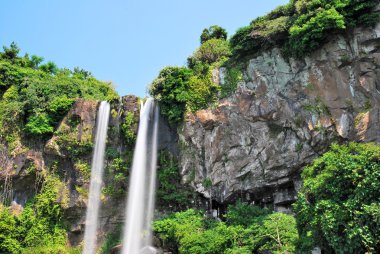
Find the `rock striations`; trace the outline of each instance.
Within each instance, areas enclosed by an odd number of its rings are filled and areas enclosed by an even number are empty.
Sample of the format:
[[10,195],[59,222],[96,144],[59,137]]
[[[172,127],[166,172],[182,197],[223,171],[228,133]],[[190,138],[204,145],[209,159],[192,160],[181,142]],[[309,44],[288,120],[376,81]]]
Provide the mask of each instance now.
[[[244,78],[235,94],[223,100],[213,109],[202,110],[187,116],[187,120],[179,130],[179,141],[181,149],[180,159],[184,181],[191,182],[197,191],[219,203],[231,202],[237,199],[272,205],[279,211],[288,211],[291,203],[295,200],[297,191],[301,186],[299,175],[303,167],[327,149],[331,143],[352,140],[363,142],[380,142],[380,25],[374,28],[356,28],[343,35],[333,35],[323,47],[309,56],[302,59],[285,59],[278,48],[262,53],[248,61],[244,74]],[[222,67],[216,79],[222,86],[225,71]]]

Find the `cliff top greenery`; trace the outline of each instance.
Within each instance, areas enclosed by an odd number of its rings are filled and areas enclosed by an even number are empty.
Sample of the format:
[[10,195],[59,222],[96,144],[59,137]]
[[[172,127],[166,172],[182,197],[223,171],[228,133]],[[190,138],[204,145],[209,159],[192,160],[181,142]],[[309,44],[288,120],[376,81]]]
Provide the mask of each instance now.
[[[168,117],[171,122],[178,123],[182,121],[185,112],[194,111],[212,106],[219,99],[231,95],[236,89],[238,83],[242,78],[241,68],[247,60],[264,51],[274,47],[280,47],[284,56],[289,57],[299,58],[309,54],[323,45],[331,34],[341,33],[356,26],[372,26],[379,22],[380,14],[371,10],[379,4],[380,0],[291,0],[288,4],[280,6],[266,15],[255,19],[247,26],[241,28],[228,40],[226,31],[222,28],[215,25],[203,30],[200,39],[201,45],[187,60],[187,67],[165,67],[149,87],[150,94],[162,104],[162,114]],[[222,86],[213,83],[211,71],[222,66],[227,67],[225,82]]]
[[110,84],[95,79],[89,72],[76,67],[73,71],[66,69],[60,69],[52,62],[43,63],[43,58],[38,56],[25,54],[23,57],[19,56],[20,48],[13,42],[9,47],[3,47],[4,51],[0,53],[0,129],[2,138],[6,138],[10,145],[16,141],[22,133],[35,137],[43,137],[52,133],[59,122],[67,112],[76,99],[80,98],[98,100],[108,100],[116,98],[117,94]]

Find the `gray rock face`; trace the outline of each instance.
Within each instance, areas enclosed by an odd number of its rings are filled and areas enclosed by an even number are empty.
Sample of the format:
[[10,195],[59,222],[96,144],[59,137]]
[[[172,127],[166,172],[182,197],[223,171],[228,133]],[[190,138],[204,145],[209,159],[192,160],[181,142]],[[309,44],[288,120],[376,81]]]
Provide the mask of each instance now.
[[237,198],[265,204],[273,204],[279,210],[284,210],[295,200],[297,191],[301,185],[299,176],[302,168],[327,149],[332,142],[352,141],[373,142],[380,142],[380,111],[379,107],[380,95],[380,25],[373,28],[356,28],[345,36],[341,35],[331,37],[326,45],[311,55],[302,59],[286,59],[280,54],[280,50],[275,48],[250,60],[244,74],[245,80],[233,95],[221,101],[215,109],[202,110],[188,116],[186,121],[179,131],[179,141],[181,149],[180,159],[182,168],[183,181],[191,182],[197,191],[221,203],[230,202]]

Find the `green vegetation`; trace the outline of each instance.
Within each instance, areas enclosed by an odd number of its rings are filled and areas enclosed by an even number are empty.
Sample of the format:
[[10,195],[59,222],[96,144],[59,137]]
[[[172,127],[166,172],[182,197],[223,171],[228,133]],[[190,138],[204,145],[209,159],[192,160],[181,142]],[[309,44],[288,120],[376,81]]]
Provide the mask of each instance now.
[[183,67],[165,67],[160,73],[157,79],[154,80],[149,89],[150,94],[157,100],[160,101],[161,113],[168,118],[171,123],[179,123],[183,118],[186,110],[193,111],[207,106],[211,102],[215,101],[216,97],[216,93],[218,90],[218,86],[212,83],[210,75],[205,77],[195,75],[191,69]]
[[202,44],[212,39],[219,39],[226,40],[227,38],[227,33],[225,29],[219,26],[215,25],[214,25],[207,28],[205,28],[202,33],[200,37],[200,40],[201,44]]
[[291,253],[295,253],[295,244],[298,236],[295,219],[289,215],[278,213],[274,213],[268,210],[245,204],[237,203],[236,206],[230,206],[226,216],[228,221],[223,222],[210,219],[206,219],[201,211],[190,209],[186,211],[173,214],[167,218],[154,222],[154,229],[166,247],[175,253],[191,254],[195,253],[200,254],[208,254],[237,253],[242,254],[247,253],[268,251],[271,253],[283,253],[287,252]]
[[43,58],[36,56],[29,57],[27,54],[23,57],[17,56],[20,50],[14,42],[10,47],[4,47],[4,52],[0,52],[0,128],[2,136],[9,136],[20,137],[24,131],[32,138],[39,137],[45,137],[52,134],[57,125],[70,108],[76,98],[80,98],[102,100],[109,100],[116,97],[116,93],[109,84],[98,81],[87,72],[76,68],[75,72],[65,69],[58,69],[55,64],[51,62],[41,65]]
[[[371,12],[380,0],[291,0],[287,5],[280,6],[266,15],[253,20],[250,25],[240,28],[228,41],[226,31],[217,25],[204,29],[200,37],[201,45],[187,60],[187,67],[166,67],[160,72],[158,77],[152,83],[149,90],[150,94],[161,103],[162,112],[173,123],[180,123],[185,113],[208,107],[221,98],[229,97],[236,89],[238,81],[242,80],[242,69],[246,60],[256,54],[276,46],[282,49],[284,55],[290,57],[302,57],[319,48],[326,40],[330,34],[343,33],[346,29],[361,25],[369,26],[377,24],[380,19],[380,14]],[[220,86],[213,83],[211,78],[213,70],[222,66],[227,67],[225,83]]]
[[100,254],[109,254],[111,249],[122,242],[122,226],[120,225],[118,225],[114,231],[109,233],[106,237],[106,238],[102,245],[100,249]]
[[130,147],[132,147],[135,142],[136,138],[136,134],[135,131],[137,128],[138,121],[136,120],[137,116],[135,116],[133,112],[127,112],[124,121],[121,126],[121,130],[123,134],[125,143]]
[[62,218],[63,214],[62,205],[64,198],[61,193],[65,185],[53,174],[48,174],[45,178],[42,190],[36,195],[34,199],[28,202],[20,214],[12,213],[8,208],[1,206],[0,209],[0,252],[13,254],[24,253],[58,253],[63,251],[67,251],[66,246],[66,230],[64,226]]
[[189,204],[189,199],[193,198],[193,192],[190,187],[185,184],[181,183],[180,169],[177,160],[168,152],[160,152],[159,157],[158,183],[159,183],[157,191],[157,206],[166,209],[171,208],[170,210],[178,211],[186,208]]
[[291,0],[288,4],[277,8],[265,16],[253,20],[250,25],[240,29],[232,37],[230,41],[234,60],[240,60],[276,45],[282,47],[285,53],[290,56],[301,57],[310,53],[321,46],[330,34],[344,31],[345,29],[360,25],[370,26],[378,23],[380,17],[378,13],[371,12],[371,9],[375,7],[379,2],[378,0],[372,0],[368,1],[360,0],[333,0],[329,1],[311,0]]
[[313,162],[313,164],[305,168],[302,174],[304,186],[294,207],[297,216],[297,224],[300,235],[300,240],[298,244],[299,250],[304,254],[319,245],[327,253],[378,253],[380,237],[380,147],[373,144],[363,144],[351,143],[347,145],[332,145],[331,150]]

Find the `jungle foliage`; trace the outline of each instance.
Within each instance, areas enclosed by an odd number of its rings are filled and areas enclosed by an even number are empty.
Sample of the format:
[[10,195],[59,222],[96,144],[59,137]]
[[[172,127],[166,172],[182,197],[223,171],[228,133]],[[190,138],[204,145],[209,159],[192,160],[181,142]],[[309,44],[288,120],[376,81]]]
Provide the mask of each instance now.
[[24,57],[19,56],[19,49],[15,43],[11,43],[10,47],[4,47],[4,51],[0,53],[0,125],[1,135],[10,137],[20,136],[22,132],[31,137],[45,137],[53,133],[57,125],[70,108],[76,98],[92,99],[99,100],[110,100],[116,97],[116,93],[110,84],[96,80],[89,72],[77,68],[73,71],[66,69],[59,69],[54,63],[50,62],[41,65],[43,58],[36,56],[29,57],[28,53]]
[[232,58],[237,61],[274,46],[275,45],[281,47],[286,55],[296,57],[300,57],[309,54],[318,48],[323,44],[330,34],[335,33],[341,33],[346,29],[361,25],[368,26],[374,25],[378,23],[380,18],[379,13],[375,13],[371,11],[380,1],[376,0],[291,0],[287,5],[280,6],[269,13],[252,21],[250,25],[240,29],[230,38],[231,47],[233,54]]
[[380,249],[380,153],[380,147],[373,144],[363,144],[351,143],[347,145],[332,145],[331,150],[316,160],[309,166],[305,168],[302,174],[304,185],[294,206],[300,238],[298,245],[299,250],[304,254],[319,245],[325,253],[378,253]]
[[[292,216],[280,213],[275,213],[268,210],[246,204],[239,203],[230,206],[226,215],[228,221],[224,222],[205,218],[202,211],[191,209],[181,212],[176,213],[164,219],[154,222],[154,230],[163,241],[164,245],[174,253],[193,254],[220,254],[224,253],[229,254],[235,253],[244,254],[266,251],[272,253],[295,253],[295,244],[298,237],[295,220]],[[245,216],[249,216],[244,220]],[[253,211],[252,213],[246,211]]]
[[62,206],[67,202],[67,197],[62,196],[64,185],[54,173],[43,176],[43,186],[41,190],[33,199],[28,201],[22,211],[18,213],[13,212],[8,208],[1,205],[0,210],[0,253],[6,253],[15,254],[24,253],[26,254],[39,253],[43,254],[58,253],[65,251],[65,253],[75,253],[73,249],[69,250],[66,246],[67,237],[66,230],[63,220],[63,210]]

